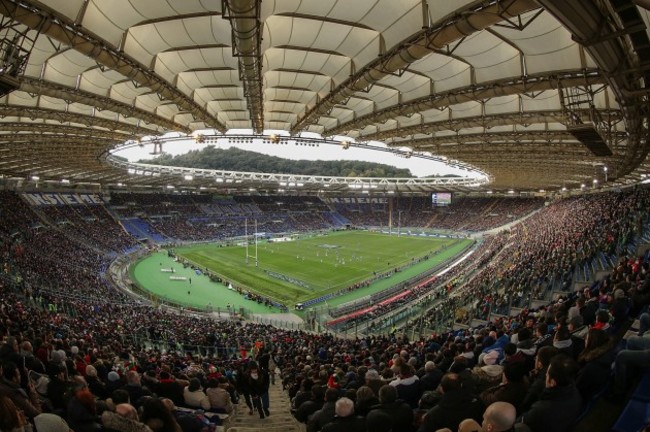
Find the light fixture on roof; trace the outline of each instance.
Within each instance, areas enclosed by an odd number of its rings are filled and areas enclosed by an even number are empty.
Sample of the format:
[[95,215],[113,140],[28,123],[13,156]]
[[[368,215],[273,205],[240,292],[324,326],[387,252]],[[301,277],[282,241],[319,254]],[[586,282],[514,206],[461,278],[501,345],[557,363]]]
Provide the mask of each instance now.
[[33,175],[31,178],[31,180],[35,181],[39,181],[40,179],[40,177],[36,175]]
[[189,181],[193,180],[193,176],[189,174],[188,174],[184,176],[184,179],[188,181]]
[[61,183],[64,184],[70,184],[70,180],[66,179],[61,179]]
[[167,185],[166,188],[169,189],[173,189],[176,187],[172,185]]

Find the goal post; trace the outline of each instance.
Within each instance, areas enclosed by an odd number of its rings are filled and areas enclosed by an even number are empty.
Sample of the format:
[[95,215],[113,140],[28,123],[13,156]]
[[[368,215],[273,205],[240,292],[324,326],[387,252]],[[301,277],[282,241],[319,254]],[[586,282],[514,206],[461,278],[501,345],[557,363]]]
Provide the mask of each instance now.
[[246,249],[245,254],[245,262],[248,266],[251,258],[254,258],[256,267],[259,267],[258,248],[258,240],[257,223],[257,219],[254,219],[254,250],[255,254],[251,255],[249,252],[249,247],[248,224],[248,217],[245,220],[245,245]]

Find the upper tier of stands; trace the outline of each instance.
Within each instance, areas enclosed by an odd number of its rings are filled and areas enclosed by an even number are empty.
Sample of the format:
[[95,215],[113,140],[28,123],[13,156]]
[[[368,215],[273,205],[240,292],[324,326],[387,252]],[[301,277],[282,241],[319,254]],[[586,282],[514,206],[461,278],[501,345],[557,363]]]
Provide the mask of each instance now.
[[[455,196],[450,206],[433,206],[430,197],[403,197],[395,198],[393,202],[392,221],[392,226],[413,227],[421,227],[452,230],[457,231],[483,231],[492,229],[514,221],[542,207],[544,203],[543,198],[481,198],[459,197]],[[389,200],[380,200],[376,202],[366,199],[351,198],[346,200],[338,198],[335,204],[336,210],[357,226],[372,226],[387,227],[391,222],[390,217]]]

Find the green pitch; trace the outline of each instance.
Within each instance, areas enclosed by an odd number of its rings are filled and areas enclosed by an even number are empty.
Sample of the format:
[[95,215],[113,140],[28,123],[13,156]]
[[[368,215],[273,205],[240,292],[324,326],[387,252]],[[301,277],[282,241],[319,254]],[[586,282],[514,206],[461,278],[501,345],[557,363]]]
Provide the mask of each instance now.
[[[355,231],[334,233],[323,236],[306,237],[286,242],[274,242],[260,241],[257,246],[257,267],[255,257],[255,245],[248,245],[248,265],[245,246],[224,247],[218,244],[198,245],[175,249],[176,254],[221,277],[228,282],[271,298],[289,306],[345,288],[370,278],[375,274],[390,273],[390,279],[381,278],[370,286],[346,295],[348,301],[358,296],[367,295],[397,283],[402,279],[414,276],[459,253],[470,240],[427,238],[403,236],[399,237],[373,233]],[[170,267],[166,255],[159,253],[138,263],[132,271],[134,278],[144,288],[171,299],[177,298],[188,305],[203,307],[208,303],[215,307],[230,303],[238,308],[243,296],[209,280],[204,276],[192,276],[193,272],[176,263],[177,275],[192,277],[192,286],[186,281],[170,282],[168,273],[161,273],[159,267]],[[394,269],[409,264],[414,264],[400,273],[392,273]],[[257,306],[255,302],[245,301],[240,307]],[[418,259],[426,256],[430,257],[417,264]],[[266,313],[272,311],[260,305]]]

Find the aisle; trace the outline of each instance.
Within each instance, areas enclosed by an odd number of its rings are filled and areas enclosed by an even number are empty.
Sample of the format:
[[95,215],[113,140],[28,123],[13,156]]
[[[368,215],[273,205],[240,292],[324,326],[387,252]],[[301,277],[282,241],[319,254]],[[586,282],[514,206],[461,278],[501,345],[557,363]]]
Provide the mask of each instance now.
[[239,404],[237,414],[233,420],[229,422],[228,432],[252,432],[256,431],[271,432],[298,432],[304,430],[291,414],[290,409],[290,402],[287,393],[282,391],[279,377],[276,376],[276,384],[270,386],[269,392],[270,404],[269,410],[271,415],[261,420],[255,411],[252,416],[248,414],[248,409],[243,401]]

